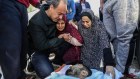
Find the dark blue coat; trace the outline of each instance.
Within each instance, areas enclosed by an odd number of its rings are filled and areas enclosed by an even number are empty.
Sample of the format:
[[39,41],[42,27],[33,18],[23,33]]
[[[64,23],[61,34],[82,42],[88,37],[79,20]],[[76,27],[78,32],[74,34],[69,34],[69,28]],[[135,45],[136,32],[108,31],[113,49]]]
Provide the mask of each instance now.
[[[82,6],[80,2],[77,2],[76,4],[75,2],[76,12],[74,20],[79,21],[80,19],[80,15],[82,10]],[[85,2],[85,4],[86,8],[92,9],[90,7],[90,4],[87,2]]]

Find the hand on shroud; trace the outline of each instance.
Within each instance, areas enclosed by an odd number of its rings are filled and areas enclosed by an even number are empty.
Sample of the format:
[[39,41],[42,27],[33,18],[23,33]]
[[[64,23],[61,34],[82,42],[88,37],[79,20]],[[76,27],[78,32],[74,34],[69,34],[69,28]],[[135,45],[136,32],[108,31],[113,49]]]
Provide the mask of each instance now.
[[112,79],[115,79],[115,71],[113,66],[106,66],[106,74],[110,75],[111,74],[112,75]]

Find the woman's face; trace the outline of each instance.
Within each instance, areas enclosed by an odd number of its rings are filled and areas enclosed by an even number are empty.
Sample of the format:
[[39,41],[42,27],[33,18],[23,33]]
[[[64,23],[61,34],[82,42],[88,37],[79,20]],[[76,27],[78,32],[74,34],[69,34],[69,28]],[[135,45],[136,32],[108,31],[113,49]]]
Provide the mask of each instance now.
[[83,24],[85,28],[90,28],[91,26],[91,21],[87,16],[83,16],[82,19],[82,24]]
[[63,20],[59,20],[56,25],[56,26],[59,31],[63,31],[65,27],[65,22]]

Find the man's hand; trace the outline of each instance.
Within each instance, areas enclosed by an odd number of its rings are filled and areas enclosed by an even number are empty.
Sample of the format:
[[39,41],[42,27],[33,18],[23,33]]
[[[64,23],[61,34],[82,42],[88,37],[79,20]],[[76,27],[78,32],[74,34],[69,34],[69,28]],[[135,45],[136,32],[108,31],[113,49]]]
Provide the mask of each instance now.
[[63,35],[65,34],[61,34],[57,37],[59,38],[63,38]]
[[64,38],[64,40],[68,42],[69,41],[70,41],[72,37],[69,33],[66,33],[59,35],[58,38]]
[[42,0],[42,5],[45,4],[46,4],[48,3],[44,0],[43,2]]
[[103,10],[104,0],[100,0],[100,10],[103,14]]

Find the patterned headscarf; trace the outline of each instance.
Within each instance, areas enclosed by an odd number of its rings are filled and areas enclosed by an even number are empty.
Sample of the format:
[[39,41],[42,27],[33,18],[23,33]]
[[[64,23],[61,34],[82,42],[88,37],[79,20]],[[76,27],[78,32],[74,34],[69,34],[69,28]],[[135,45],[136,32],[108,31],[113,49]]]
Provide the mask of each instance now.
[[[86,13],[90,14],[92,23],[91,28],[85,28],[83,24],[82,26],[82,23],[81,19],[78,23],[79,31],[81,34],[83,38],[84,42],[84,43],[81,49],[81,59],[84,65],[85,65],[90,68],[95,68],[101,70],[100,65],[100,63],[103,58],[103,50],[104,48],[108,48],[109,47],[108,36],[106,32],[106,30],[102,22],[96,17],[91,9],[84,9],[82,12],[82,13]],[[84,16],[86,16],[85,14]]]

